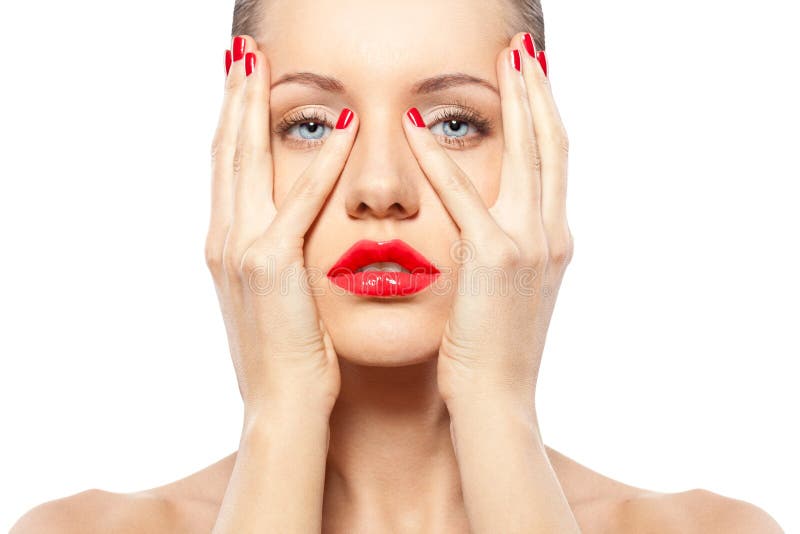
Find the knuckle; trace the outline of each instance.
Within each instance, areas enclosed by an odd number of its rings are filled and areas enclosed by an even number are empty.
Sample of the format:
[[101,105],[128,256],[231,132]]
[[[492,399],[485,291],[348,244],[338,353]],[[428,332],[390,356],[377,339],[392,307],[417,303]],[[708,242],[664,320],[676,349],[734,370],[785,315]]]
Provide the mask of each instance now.
[[529,239],[525,242],[523,249],[523,262],[526,267],[543,268],[548,262],[551,254],[551,250],[544,231],[540,233],[533,232]]
[[468,177],[464,173],[459,171],[456,169],[448,169],[443,173],[444,179],[444,187],[458,194],[467,194],[469,191],[472,185]]
[[[302,249],[304,241],[304,237],[291,237],[279,235],[274,225],[268,228],[262,235],[256,243],[250,248],[248,256],[256,255],[261,257],[261,263],[254,266],[257,268],[264,267],[265,263],[269,263],[276,268],[282,268],[290,266],[295,262],[295,252]],[[254,250],[258,254],[253,254]]]
[[541,169],[541,159],[538,147],[536,143],[525,143],[525,155],[526,159],[529,163],[532,168],[537,171]]
[[210,155],[212,162],[219,160],[231,152],[232,148],[230,144],[222,133],[218,132],[214,137],[211,144]]
[[569,138],[566,131],[562,126],[560,129],[560,134],[558,138],[558,145],[561,151],[565,154],[569,152]]
[[245,77],[233,75],[233,70],[232,68],[231,75],[227,76],[225,86],[225,96],[228,98],[234,97],[238,97],[238,94],[246,81]]
[[536,244],[525,252],[523,260],[525,266],[534,267],[541,267],[547,264],[551,255],[551,249],[546,245]]
[[231,278],[239,276],[241,272],[242,258],[234,249],[230,244],[226,244],[222,256],[222,265],[226,275]]
[[268,263],[263,254],[259,254],[251,248],[246,251],[240,262],[242,272],[245,277],[249,277],[255,274],[264,272]]
[[535,75],[534,77],[535,83],[539,84],[543,88],[549,90],[550,88],[550,79],[542,72],[535,68]]
[[241,171],[242,167],[243,159],[242,151],[237,147],[234,156],[232,166],[233,171],[234,175],[238,175]]
[[244,90],[243,97],[245,108],[250,108],[261,103],[264,97],[263,85],[255,82],[250,82],[251,78],[247,77],[244,83]]
[[554,244],[549,247],[549,258],[550,262],[556,265],[566,265],[568,262],[570,253],[569,252],[567,245],[560,243]]
[[569,139],[566,130],[562,124],[553,127],[547,136],[550,144],[566,155],[569,151]]
[[283,284],[287,280],[295,273],[302,269],[302,259],[298,260],[293,258],[290,254],[284,253],[271,243],[263,243],[264,246],[251,246],[244,254],[241,260],[241,274],[242,284],[251,291],[263,296],[277,283]]
[[574,250],[574,244],[571,232],[567,229],[565,232],[553,239],[549,246],[549,252],[550,260],[553,264],[562,265],[568,265],[572,258]]
[[236,175],[240,174],[254,158],[255,154],[253,147],[244,143],[239,143],[236,148],[233,160],[233,170]]
[[510,156],[517,158],[528,168],[531,168],[538,172],[541,168],[541,160],[536,140],[532,142],[515,143],[513,146],[508,147],[508,152]]
[[522,254],[520,249],[512,239],[507,236],[503,238],[495,238],[490,241],[492,244],[489,248],[489,252],[492,264],[502,268],[512,268],[520,266],[522,262]]
[[223,266],[222,265],[222,252],[220,251],[218,246],[207,243],[204,252],[206,266],[214,278],[219,277],[222,273]]
[[264,248],[277,256],[291,256],[294,251],[302,251],[305,240],[304,236],[295,236],[279,235],[276,227],[271,226],[265,234],[265,240],[266,246]]
[[238,257],[234,254],[228,253],[223,256],[223,269],[225,274],[230,278],[237,278],[241,271],[240,266],[241,263]]
[[514,97],[518,106],[522,109],[526,111],[530,112],[530,98],[527,91],[524,89],[524,85],[519,86],[520,90],[514,91]]

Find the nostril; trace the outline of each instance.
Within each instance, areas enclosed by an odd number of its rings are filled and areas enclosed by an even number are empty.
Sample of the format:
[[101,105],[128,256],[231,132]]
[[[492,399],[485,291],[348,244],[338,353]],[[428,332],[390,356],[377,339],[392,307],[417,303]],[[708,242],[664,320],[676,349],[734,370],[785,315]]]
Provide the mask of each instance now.
[[361,215],[362,214],[370,208],[362,201],[363,202],[360,202],[356,210],[357,214]]
[[406,216],[406,210],[401,203],[397,202],[392,203],[389,207],[384,210],[378,210],[369,206],[369,205],[362,201],[359,204],[356,209],[356,215],[361,216],[368,212],[372,212],[375,214],[384,216],[387,215],[397,215]]

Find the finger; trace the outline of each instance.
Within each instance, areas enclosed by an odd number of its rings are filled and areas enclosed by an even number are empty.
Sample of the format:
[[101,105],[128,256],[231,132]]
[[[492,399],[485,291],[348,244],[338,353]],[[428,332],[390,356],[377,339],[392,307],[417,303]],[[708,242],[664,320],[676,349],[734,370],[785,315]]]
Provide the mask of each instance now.
[[[548,231],[555,229],[563,229],[566,225],[566,204],[568,141],[565,129],[553,97],[551,86],[545,70],[546,62],[544,51],[538,51],[533,47],[527,47],[528,53],[524,54],[523,75],[533,116],[534,126],[542,160],[542,216],[543,222]],[[512,43],[524,44],[527,39],[524,33],[519,33],[512,38]]]
[[273,187],[273,167],[270,148],[269,111],[269,66],[264,53],[256,49],[247,53],[244,60],[246,76],[243,113],[238,132],[237,147],[233,165],[234,179],[234,205],[233,218],[229,237],[231,252],[237,257],[252,244],[255,239],[267,229],[275,211],[272,197]]
[[490,214],[482,198],[469,178],[439,143],[425,123],[417,108],[409,108],[403,120],[403,127],[410,146],[421,168],[453,219],[460,229],[463,235],[476,237],[499,230],[497,224]]
[[504,140],[504,149],[501,176],[500,189],[497,200],[490,210],[500,226],[521,244],[529,243],[540,234],[537,229],[541,228],[541,200],[540,159],[531,111],[528,100],[527,90],[521,72],[522,51],[516,48],[505,48],[498,56],[496,65],[500,92]]
[[359,124],[358,115],[345,107],[341,112],[335,128],[330,134],[313,160],[293,185],[276,214],[267,232],[274,238],[290,243],[301,243],[306,233],[319,213],[328,195],[341,174],[351,149]]
[[[225,84],[225,92],[216,130],[213,138],[211,151],[212,183],[211,216],[206,248],[207,259],[213,262],[221,260],[222,251],[232,218],[233,210],[233,162],[236,148],[241,111],[243,104],[244,74],[241,60],[233,61],[234,54],[226,50],[225,58],[227,74]],[[247,39],[234,38],[232,45],[233,51],[246,49]],[[228,58],[232,61],[228,67]],[[237,58],[241,52],[236,52]]]

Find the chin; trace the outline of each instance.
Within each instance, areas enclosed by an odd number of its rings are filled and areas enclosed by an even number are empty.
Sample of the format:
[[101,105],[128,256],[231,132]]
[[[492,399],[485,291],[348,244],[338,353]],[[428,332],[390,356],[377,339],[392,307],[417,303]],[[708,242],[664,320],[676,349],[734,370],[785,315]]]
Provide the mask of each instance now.
[[447,308],[440,309],[431,302],[442,299],[426,298],[424,303],[413,300],[404,300],[339,296],[331,296],[336,302],[330,302],[324,297],[318,304],[321,317],[329,333],[338,357],[353,364],[369,366],[390,367],[414,365],[436,358],[447,318]]

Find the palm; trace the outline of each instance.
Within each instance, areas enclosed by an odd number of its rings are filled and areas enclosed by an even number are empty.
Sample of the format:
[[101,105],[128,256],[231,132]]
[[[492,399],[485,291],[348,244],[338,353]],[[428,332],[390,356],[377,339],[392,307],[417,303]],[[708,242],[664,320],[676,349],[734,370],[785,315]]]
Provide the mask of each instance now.
[[506,60],[513,52],[507,47],[498,58],[498,75],[502,103],[505,146],[499,195],[495,203],[488,209],[466,173],[457,165],[427,129],[406,124],[406,133],[413,150],[426,175],[461,231],[459,284],[439,349],[438,380],[441,394],[447,400],[462,396],[502,391],[528,396],[534,393],[546,333],[564,272],[572,257],[573,242],[566,218],[567,137],[557,112],[546,76],[537,62],[529,57],[522,64],[522,76]]

